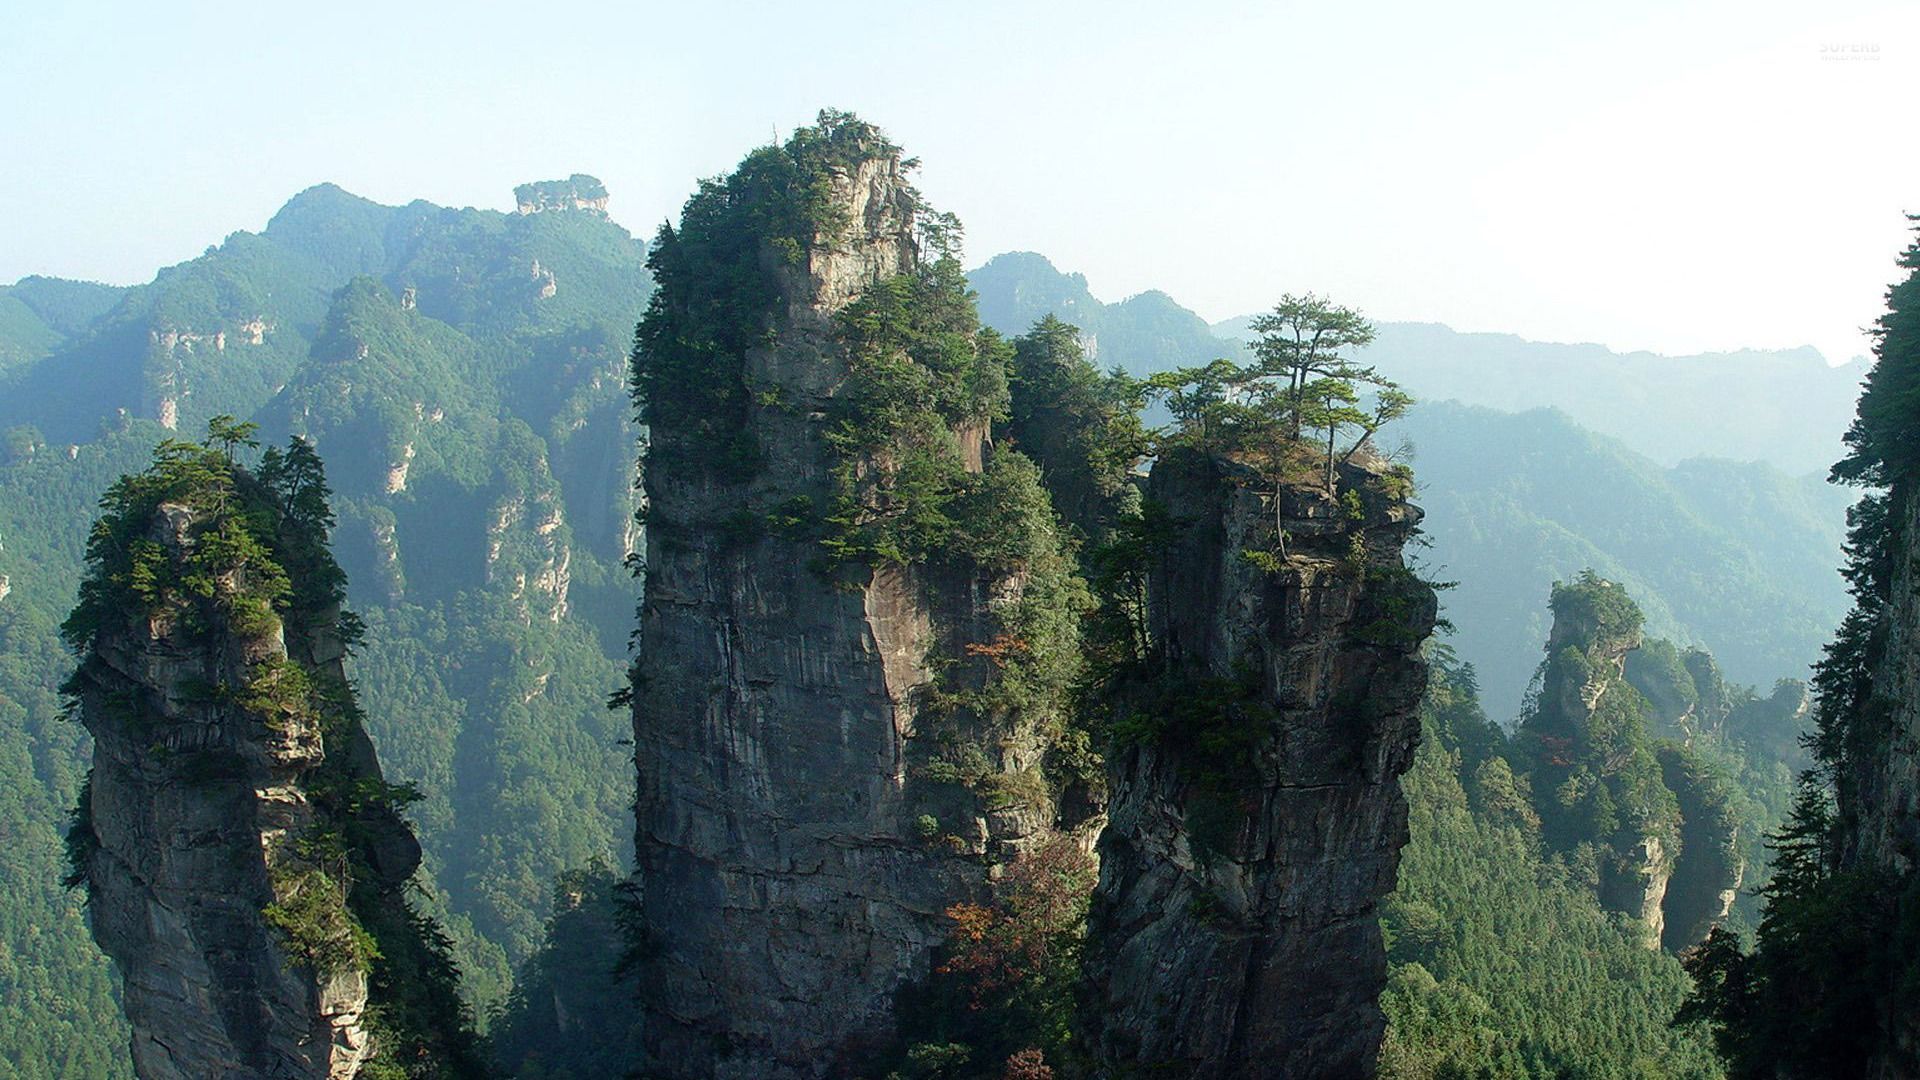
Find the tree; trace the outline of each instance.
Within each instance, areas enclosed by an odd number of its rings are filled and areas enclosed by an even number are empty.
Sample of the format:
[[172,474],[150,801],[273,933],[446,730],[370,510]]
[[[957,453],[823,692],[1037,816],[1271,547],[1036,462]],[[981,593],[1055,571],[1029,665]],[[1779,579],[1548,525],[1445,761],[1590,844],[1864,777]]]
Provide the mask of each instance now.
[[1310,292],[1302,297],[1286,293],[1271,311],[1255,317],[1249,327],[1258,337],[1253,346],[1259,377],[1287,380],[1284,399],[1289,415],[1289,434],[1297,439],[1306,422],[1303,409],[1312,395],[1308,387],[1317,379],[1333,379],[1351,386],[1359,382],[1385,385],[1372,368],[1359,366],[1343,355],[1343,350],[1364,347],[1374,339],[1374,328],[1357,310],[1337,305]]
[[202,445],[213,448],[217,443],[224,452],[227,461],[231,463],[234,459],[236,446],[244,445],[249,448],[259,447],[258,440],[253,437],[259,429],[259,424],[250,421],[242,423],[230,414],[221,414],[208,420],[208,434]]
[[[1356,364],[1343,353],[1371,342],[1374,328],[1357,312],[1309,293],[1304,297],[1284,296],[1271,311],[1253,319],[1255,362],[1243,366],[1225,358],[1156,375],[1146,381],[1147,394],[1164,400],[1177,422],[1173,441],[1246,460],[1264,470],[1273,484],[1276,531],[1282,516],[1280,495],[1294,460],[1307,457],[1305,434],[1312,432],[1319,447],[1314,451],[1328,494],[1334,494],[1337,468],[1366,446],[1383,425],[1404,415],[1413,399],[1372,367]],[[1356,429],[1360,435],[1341,452],[1342,434]],[[1362,400],[1369,388],[1372,400]]]

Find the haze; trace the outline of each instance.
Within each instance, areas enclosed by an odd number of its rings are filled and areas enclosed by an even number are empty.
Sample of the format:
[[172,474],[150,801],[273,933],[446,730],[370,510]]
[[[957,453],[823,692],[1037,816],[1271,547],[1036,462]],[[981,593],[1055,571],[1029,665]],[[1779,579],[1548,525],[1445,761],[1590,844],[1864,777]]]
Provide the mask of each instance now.
[[1666,352],[1814,344],[1834,363],[1858,354],[1904,236],[1920,146],[1898,137],[1920,84],[1920,12],[1886,5],[1618,4],[1583,26],[1549,4],[1478,4],[1470,11],[1416,4],[1332,10],[1265,4],[1132,4],[633,6],[621,12],[499,4],[329,5],[323,10],[204,3],[184,12],[131,3],[16,6],[0,51],[0,89],[13,105],[0,127],[12,166],[0,172],[0,282],[37,272],[131,284],[199,252],[241,221],[257,229],[290,193],[325,179],[375,199],[505,208],[512,185],[532,177],[591,171],[609,183],[616,219],[647,234],[691,193],[687,177],[720,173],[748,146],[808,120],[822,103],[860,111],[928,160],[923,189],[967,223],[971,264],[1001,250],[1039,249],[1110,297],[1160,287],[1214,320],[1261,308],[1285,290],[1326,291],[1374,316]]

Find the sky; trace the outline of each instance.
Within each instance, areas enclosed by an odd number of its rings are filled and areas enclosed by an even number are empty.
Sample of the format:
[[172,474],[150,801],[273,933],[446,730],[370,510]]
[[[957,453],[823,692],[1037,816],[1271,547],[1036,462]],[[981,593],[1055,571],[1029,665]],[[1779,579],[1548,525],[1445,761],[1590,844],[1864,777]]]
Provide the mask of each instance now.
[[1264,308],[1285,292],[1319,291],[1375,317],[1669,353],[1814,345],[1835,363],[1863,352],[1920,203],[1920,146],[1910,116],[1920,96],[1920,4],[1794,3],[1427,4],[1135,3],[626,3],[109,3],[0,1],[0,283],[32,272],[134,284],[241,229],[258,230],[294,192],[326,180],[373,199],[509,209],[515,183],[587,171],[608,183],[613,218],[648,235],[706,178],[829,106],[858,112],[922,160],[921,189],[966,224],[969,266],[1008,249],[1040,251],[1110,300],[1157,287],[1213,321]]

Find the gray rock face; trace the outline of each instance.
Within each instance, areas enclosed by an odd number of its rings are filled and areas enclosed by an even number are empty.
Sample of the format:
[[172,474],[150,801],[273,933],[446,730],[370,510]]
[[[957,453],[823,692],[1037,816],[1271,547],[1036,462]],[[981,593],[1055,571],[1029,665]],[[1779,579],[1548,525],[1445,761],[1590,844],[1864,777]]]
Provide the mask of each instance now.
[[[1882,751],[1854,773],[1852,809],[1858,814],[1847,858],[1860,864],[1883,867],[1911,882],[1920,874],[1920,571],[1910,549],[1892,560],[1895,568],[1885,661],[1875,676],[1875,695],[1893,704]],[[1895,997],[1888,1002],[1887,1025],[1889,1037],[1872,1075],[1888,1079],[1920,1075],[1920,1009]],[[1909,492],[1895,511],[1903,516],[1902,536],[1920,539],[1920,497]],[[1901,913],[1912,920],[1913,911]],[[1909,888],[1908,904],[1915,890]]]
[[[649,958],[641,978],[649,1076],[755,1078],[816,1077],[863,1066],[865,1050],[892,1035],[892,997],[903,984],[927,975],[930,951],[946,937],[948,905],[985,896],[991,866],[1051,829],[1051,806],[928,805],[915,791],[912,767],[934,738],[919,700],[930,687],[929,649],[962,657],[963,643],[993,640],[993,601],[1021,588],[1020,579],[956,580],[900,569],[833,577],[817,572],[818,543],[772,530],[743,541],[724,524],[749,507],[771,507],[830,490],[826,418],[847,377],[832,318],[872,283],[916,267],[915,214],[897,156],[873,157],[834,175],[831,197],[850,226],[818,241],[802,264],[778,269],[780,293],[771,343],[743,357],[747,384],[768,392],[751,416],[767,465],[749,482],[717,484],[663,459],[645,468],[647,568],[634,696],[638,883]],[[989,742],[992,768],[1004,774],[1035,770],[1046,745],[1034,733],[1015,730]],[[972,467],[984,459],[985,432],[955,432]],[[934,816],[941,835],[927,836],[921,815]]]
[[[1355,465],[1342,470],[1339,487],[1362,498],[1358,515],[1313,487],[1286,488],[1280,499],[1287,554],[1270,570],[1242,553],[1277,550],[1272,492],[1245,468],[1183,451],[1160,459],[1148,483],[1149,496],[1166,504],[1181,528],[1149,579],[1151,621],[1171,675],[1242,688],[1242,722],[1258,722],[1246,763],[1228,772],[1173,721],[1157,741],[1112,750],[1108,763],[1111,801],[1089,939],[1090,1023],[1100,1059],[1119,1073],[1216,1078],[1370,1076],[1385,1023],[1376,1003],[1387,971],[1375,906],[1393,886],[1408,813],[1397,779],[1411,764],[1426,671],[1416,651],[1435,623],[1434,592],[1403,569],[1402,548],[1420,517],[1418,509],[1386,494],[1380,477]],[[1162,699],[1157,706],[1180,715],[1181,702]]]
[[[325,738],[316,722],[262,714],[210,689],[245,685],[250,668],[288,656],[310,669],[339,675],[342,652],[332,609],[268,637],[247,638],[216,629],[189,629],[178,609],[163,609],[148,619],[131,613],[123,625],[102,629],[77,674],[81,719],[94,738],[94,763],[84,809],[98,844],[83,862],[93,934],[122,974],[135,1068],[142,1080],[353,1077],[374,1048],[363,1022],[369,987],[364,971],[345,969],[323,976],[293,962],[261,911],[276,900],[270,871],[287,841],[313,826],[321,813],[303,788],[303,779],[330,755],[345,758],[351,774],[379,779],[372,746],[358,726]],[[405,824],[387,811],[359,822],[373,831],[375,872],[395,887],[412,874],[420,852]],[[179,555],[192,519],[186,507],[166,505],[154,522],[152,537]]]

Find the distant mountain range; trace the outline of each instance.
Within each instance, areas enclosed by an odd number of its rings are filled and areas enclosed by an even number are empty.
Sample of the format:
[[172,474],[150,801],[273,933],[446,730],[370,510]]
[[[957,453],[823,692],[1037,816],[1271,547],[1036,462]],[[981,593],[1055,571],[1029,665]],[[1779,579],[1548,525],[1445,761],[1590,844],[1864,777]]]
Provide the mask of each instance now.
[[[1374,344],[1359,356],[1427,401],[1452,400],[1508,411],[1555,407],[1583,426],[1620,439],[1636,451],[1669,466],[1697,455],[1766,462],[1794,475],[1824,471],[1837,458],[1866,366],[1863,359],[1833,368],[1812,348],[1742,351],[1671,357],[1644,352],[1618,354],[1600,345],[1540,343],[1505,334],[1459,332],[1438,324],[1382,322]],[[1137,374],[1243,352],[1250,315],[1211,324],[1156,290],[1107,305],[1094,298],[1083,275],[1062,272],[1037,253],[998,255],[968,276],[981,295],[982,319],[997,328],[1023,327],[1050,311],[1082,328],[1102,365],[1117,364]]]
[[[1410,442],[1431,544],[1425,560],[1438,577],[1459,583],[1442,597],[1461,656],[1477,666],[1489,713],[1504,720],[1516,714],[1548,631],[1545,602],[1552,584],[1588,567],[1627,583],[1646,611],[1652,633],[1708,647],[1736,679],[1765,686],[1782,677],[1804,677],[1847,606],[1838,570],[1848,492],[1823,483],[1824,469],[1837,457],[1864,365],[1830,368],[1810,349],[1673,358],[1612,352],[1599,346],[1532,343],[1510,335],[1457,333],[1439,325],[1385,323],[1362,358],[1408,386],[1424,404],[1384,434],[1386,445]],[[1143,374],[1227,356],[1244,358],[1246,317],[1213,325],[1160,292],[1147,292],[1110,305],[1095,299],[1083,275],[1061,272],[1040,254],[1012,253],[995,257],[969,275],[985,323],[1006,334],[1019,333],[1050,312],[1079,327],[1100,364]]]

